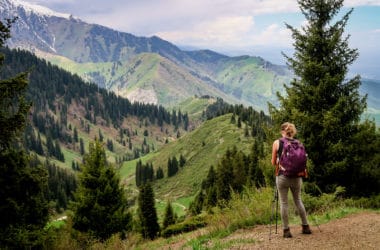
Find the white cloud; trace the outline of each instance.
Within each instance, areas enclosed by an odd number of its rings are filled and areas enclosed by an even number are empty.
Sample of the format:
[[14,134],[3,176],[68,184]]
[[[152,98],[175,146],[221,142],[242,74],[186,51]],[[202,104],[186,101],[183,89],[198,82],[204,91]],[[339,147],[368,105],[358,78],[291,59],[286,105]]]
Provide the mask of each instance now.
[[344,5],[348,7],[363,6],[369,6],[367,5],[374,6],[380,6],[380,0],[346,0],[344,3]]
[[179,30],[171,31],[157,32],[156,35],[172,41],[184,44],[188,41],[197,46],[212,45],[220,46],[224,44],[231,44],[236,43],[241,45],[242,41],[241,38],[251,31],[254,27],[254,22],[252,17],[248,16],[239,16],[237,17],[220,17],[213,20],[209,20],[201,22],[193,26],[190,30],[178,31]]
[[[268,21],[274,16],[283,14],[299,13],[299,7],[296,0],[186,0],[76,0],[23,0],[30,2],[38,3],[49,7],[56,11],[70,13],[88,22],[100,24],[137,35],[146,36],[157,35],[175,44],[197,46],[207,48],[230,48],[235,49],[259,46],[291,47],[291,38],[290,31],[286,29],[284,22],[300,22],[291,19],[283,20],[275,19]],[[351,7],[367,5],[380,5],[380,0],[346,0],[344,3],[346,7]],[[266,19],[266,23],[258,22],[262,18]],[[302,26],[301,22],[298,27]],[[287,18],[291,18],[288,14]]]
[[277,24],[273,24],[269,26],[262,32],[257,36],[254,37],[253,42],[254,45],[271,46],[286,47],[290,46],[291,42],[292,42],[291,37],[291,32],[287,29]]
[[291,38],[290,31],[284,27],[277,24],[272,24],[262,30],[256,29],[252,16],[243,16],[241,17],[230,17],[218,18],[212,21],[204,22],[197,25],[190,30],[182,31],[176,31],[158,32],[156,35],[180,45],[191,45],[205,48],[226,50],[227,49],[234,50],[245,49],[257,46],[266,46],[289,47],[291,43]]

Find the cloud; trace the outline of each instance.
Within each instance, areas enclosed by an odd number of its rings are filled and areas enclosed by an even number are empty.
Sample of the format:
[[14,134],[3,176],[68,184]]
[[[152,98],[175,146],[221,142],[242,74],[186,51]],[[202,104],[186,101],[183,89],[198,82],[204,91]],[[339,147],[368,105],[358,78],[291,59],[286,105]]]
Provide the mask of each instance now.
[[220,45],[227,42],[228,44],[235,43],[241,43],[241,37],[250,32],[254,27],[254,22],[252,17],[248,16],[237,16],[235,17],[219,17],[215,19],[211,20],[204,21],[194,25],[190,30],[179,30],[171,31],[157,32],[156,35],[182,44],[188,41],[192,41],[193,44],[198,46],[211,45],[209,44]]
[[347,7],[364,6],[380,6],[380,0],[346,0],[344,3],[345,6]]
[[274,23],[262,29],[255,28],[253,17],[249,16],[241,16],[239,17],[228,17],[218,18],[212,21],[202,22],[192,28],[194,29],[183,31],[176,31],[158,32],[157,35],[178,45],[190,45],[203,48],[207,48],[219,50],[247,50],[252,47],[263,46],[290,47],[291,43],[291,38],[290,31],[284,27]]
[[[202,0],[83,0],[23,0],[47,6],[58,12],[71,13],[87,22],[100,24],[118,30],[138,35],[145,36],[157,35],[171,42],[181,45],[188,45],[209,48],[239,48],[257,46],[291,47],[291,35],[284,25],[284,21],[296,22],[296,27],[303,25],[292,19],[292,14],[301,12],[296,0],[210,0],[206,1]],[[348,7],[368,5],[380,5],[380,0],[346,0],[344,4]],[[267,19],[265,23],[261,22],[262,18]],[[273,16],[281,17],[272,20]]]
[[287,29],[277,24],[272,24],[265,28],[266,29],[254,38],[253,43],[254,45],[271,46],[288,47],[291,43],[292,42],[291,37],[291,32]]

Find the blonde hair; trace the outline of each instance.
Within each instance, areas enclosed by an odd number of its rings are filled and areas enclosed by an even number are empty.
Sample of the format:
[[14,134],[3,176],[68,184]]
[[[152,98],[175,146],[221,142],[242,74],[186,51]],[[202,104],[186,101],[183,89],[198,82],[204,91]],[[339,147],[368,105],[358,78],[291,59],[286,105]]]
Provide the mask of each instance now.
[[291,137],[291,138],[295,136],[297,132],[295,125],[292,123],[286,122],[281,125],[281,131],[284,131],[285,132],[287,137]]

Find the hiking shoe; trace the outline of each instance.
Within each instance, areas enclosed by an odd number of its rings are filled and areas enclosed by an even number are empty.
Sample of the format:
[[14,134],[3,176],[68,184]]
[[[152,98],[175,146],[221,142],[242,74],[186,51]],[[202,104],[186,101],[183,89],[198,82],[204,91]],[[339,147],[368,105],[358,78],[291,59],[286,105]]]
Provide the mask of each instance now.
[[302,225],[302,234],[311,234],[312,233],[310,229],[309,225]]
[[288,228],[286,229],[284,229],[283,232],[283,237],[286,238],[292,238],[292,234],[290,233],[290,229]]

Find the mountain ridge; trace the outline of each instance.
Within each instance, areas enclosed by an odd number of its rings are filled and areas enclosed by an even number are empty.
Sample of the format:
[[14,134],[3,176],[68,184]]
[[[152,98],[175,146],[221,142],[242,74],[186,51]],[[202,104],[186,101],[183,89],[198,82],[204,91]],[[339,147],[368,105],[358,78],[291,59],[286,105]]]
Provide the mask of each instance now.
[[[265,83],[260,82],[261,89],[253,95],[239,95],[238,92],[244,92],[239,85],[231,85],[230,81],[218,75],[222,74],[219,69],[226,69],[228,65],[252,57],[252,69],[263,67],[256,64],[264,59],[257,57],[244,56],[240,57],[230,57],[210,50],[190,51],[183,51],[173,44],[156,36],[148,37],[137,37],[129,33],[121,32],[99,25],[86,23],[71,16],[67,18],[43,15],[33,12],[27,13],[20,7],[12,11],[3,11],[9,8],[3,8],[1,15],[9,18],[11,13],[17,13],[19,19],[12,30],[12,36],[8,44],[11,48],[18,47],[36,52],[42,51],[51,54],[50,58],[54,56],[63,56],[80,64],[87,63],[102,63],[109,62],[127,64],[141,53],[155,53],[173,62],[172,71],[186,71],[194,76],[195,82],[203,85],[201,95],[210,95],[218,97],[227,98],[229,102],[254,106],[258,109],[266,109],[266,102],[261,101],[261,90],[265,87]],[[111,67],[103,69],[95,69],[80,76],[101,86],[114,91],[120,88],[123,82],[113,79],[107,71],[112,71]],[[267,72],[272,75],[271,79],[284,78],[279,84],[286,82],[290,79],[286,74],[279,74],[271,68],[265,68]],[[163,96],[157,101],[165,105],[165,99],[176,97],[174,92],[169,97]],[[186,98],[200,94],[195,92],[185,92]],[[175,86],[176,79],[161,79]],[[275,66],[281,68],[283,72],[287,71],[286,66]],[[14,1],[6,0],[10,7]],[[129,85],[138,84],[137,82],[129,82]],[[179,104],[184,98],[177,98]],[[193,82],[183,82],[185,86]],[[270,85],[265,91],[271,91]],[[263,72],[257,71],[256,76]],[[269,96],[275,96],[274,92]],[[152,90],[148,88],[144,90]]]
[[[205,95],[220,97],[233,104],[242,104],[267,112],[267,102],[278,105],[277,92],[285,94],[284,85],[288,84],[294,76],[286,66],[277,65],[258,57],[244,55],[232,57],[209,50],[184,51],[175,45],[156,36],[149,37],[138,37],[126,32],[122,32],[96,24],[90,24],[70,15],[48,11],[42,6],[43,11],[33,11],[33,6],[25,10],[21,0],[5,0],[0,3],[0,13],[4,18],[19,17],[17,21],[12,27],[12,36],[8,44],[12,48],[19,48],[26,49],[73,73],[77,74],[87,81],[96,83],[100,87],[110,90],[124,97],[131,98],[135,101],[156,103],[169,107],[176,107],[187,99],[194,96]],[[167,59],[166,67],[172,74],[156,74],[148,76],[149,80],[141,82],[143,72],[139,72],[140,76],[130,71],[136,61],[143,53],[148,54],[155,54]],[[380,123],[380,107],[376,93],[372,90],[380,88],[376,80],[363,79],[360,89],[362,95],[368,94],[368,105],[367,113]],[[145,59],[140,68],[147,67],[152,63]],[[183,81],[180,75],[186,76]],[[199,86],[191,89],[191,85]]]

